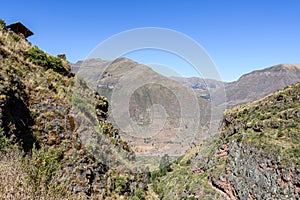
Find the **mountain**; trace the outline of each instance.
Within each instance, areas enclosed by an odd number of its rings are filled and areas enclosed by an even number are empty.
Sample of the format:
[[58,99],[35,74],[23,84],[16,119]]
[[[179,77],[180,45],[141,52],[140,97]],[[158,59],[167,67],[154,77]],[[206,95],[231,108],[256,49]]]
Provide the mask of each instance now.
[[227,102],[229,107],[245,103],[259,99],[269,94],[285,87],[296,83],[300,81],[300,64],[280,64],[261,70],[254,71],[250,73],[244,75],[240,77],[237,81],[225,84],[226,94],[227,98]]
[[210,101],[205,100],[197,95],[188,87],[170,78],[161,75],[154,71],[146,65],[142,65],[127,58],[119,58],[113,61],[107,61],[99,59],[89,59],[84,61],[80,61],[72,65],[72,70],[78,75],[95,87],[99,93],[107,97],[109,102],[111,102],[110,119],[116,127],[121,129],[120,133],[123,139],[127,141],[133,148],[137,155],[161,155],[165,154],[174,155],[182,155],[191,146],[207,137],[209,131],[218,126],[218,120],[222,114],[222,110],[216,110]]
[[223,122],[220,129],[220,133],[200,144],[183,157],[169,167],[166,173],[159,172],[153,182],[153,188],[159,195],[161,199],[183,199],[187,198],[202,199],[299,199],[300,193],[300,126],[299,122],[300,118],[300,82],[273,93],[262,99],[246,104],[231,108],[225,111]]
[[87,83],[70,71],[70,67],[66,61],[48,54],[13,32],[6,30],[5,21],[1,20],[0,31],[0,199],[105,199],[128,198],[138,199],[151,198],[152,194],[148,186],[148,173],[145,168],[137,165],[135,155],[128,143],[121,139],[118,131],[107,118],[109,105],[107,99],[89,87]]
[[[189,87],[195,91],[198,95],[205,99],[211,96],[218,98],[218,95],[223,93],[225,87],[226,99],[226,107],[231,107],[245,103],[257,100],[264,97],[269,94],[285,87],[296,83],[300,81],[300,64],[280,64],[260,70],[253,71],[240,77],[237,81],[231,82],[222,82],[214,80],[198,78],[197,77],[189,78],[185,78],[173,77],[173,79]],[[217,101],[219,105],[225,103],[221,101]]]
[[[168,78],[174,80],[183,86],[190,88],[199,97],[205,100],[212,100],[214,97],[214,104],[219,105],[223,105],[229,108],[230,107],[257,100],[285,87],[296,83],[300,81],[300,64],[280,64],[260,70],[253,71],[242,76],[237,81],[229,82],[225,82],[214,80],[196,77],[187,78],[183,77],[170,77]],[[87,80],[99,80],[103,78],[95,76],[102,72],[104,66],[109,64],[109,62],[98,59],[91,59],[85,62],[85,66],[93,67],[98,66],[100,71],[99,73],[91,74],[85,72],[84,77],[87,77]],[[130,61],[130,63],[128,58],[127,61],[118,66],[125,65],[123,66],[129,65],[133,66],[134,61]],[[74,65],[75,69],[82,65],[83,61],[80,61]],[[226,101],[224,98],[224,91],[226,95]],[[147,66],[143,65],[146,72]],[[119,73],[117,70],[115,73]]]

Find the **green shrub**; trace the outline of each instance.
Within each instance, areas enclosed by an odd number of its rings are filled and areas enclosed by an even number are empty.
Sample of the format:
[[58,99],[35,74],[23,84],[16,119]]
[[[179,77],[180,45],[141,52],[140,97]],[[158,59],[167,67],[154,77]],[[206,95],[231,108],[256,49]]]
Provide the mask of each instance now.
[[141,188],[137,188],[134,192],[134,198],[139,200],[144,199],[145,199],[145,194]]
[[53,69],[54,71],[61,72],[65,71],[64,66],[63,68],[62,60],[59,58],[52,56],[48,56],[48,62],[49,68]]
[[39,150],[34,147],[32,150],[32,156],[31,158],[27,156],[27,157],[23,159],[23,168],[27,174],[26,181],[32,186],[35,193],[37,194],[41,193],[42,188],[50,189],[49,188],[50,184],[57,171],[58,170],[60,165],[59,161],[60,161],[62,157],[62,153],[61,151],[43,147]]
[[65,72],[67,71],[64,67],[61,59],[53,56],[48,55],[43,51],[38,48],[38,47],[35,46],[31,48],[27,51],[29,61],[30,61],[35,64],[38,65],[45,67],[47,69],[52,69],[57,72]]
[[41,50],[37,47],[35,47],[37,46],[33,47],[28,50],[28,54],[29,60],[30,61],[37,65],[39,65],[45,67],[46,67],[48,63],[47,58],[47,57],[46,53]]
[[284,134],[280,129],[277,135],[278,139],[279,138],[284,136]]
[[159,167],[160,170],[164,170],[164,169],[168,170],[170,167],[171,163],[170,158],[168,154],[166,154],[161,158],[160,162]]
[[121,188],[119,189],[123,188],[122,189],[126,188],[127,183],[127,179],[124,177],[120,177],[122,176],[118,177],[117,176],[115,183],[116,188]]

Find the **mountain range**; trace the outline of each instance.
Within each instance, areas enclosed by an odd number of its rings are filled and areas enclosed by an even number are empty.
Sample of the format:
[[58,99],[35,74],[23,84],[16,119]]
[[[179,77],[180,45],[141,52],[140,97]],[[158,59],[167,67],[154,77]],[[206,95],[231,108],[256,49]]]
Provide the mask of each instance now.
[[[120,58],[112,62],[95,58],[77,62],[78,63],[72,65],[72,70],[89,82],[102,94],[107,97],[112,104],[113,110],[117,110],[117,113],[110,113],[111,120],[115,126],[120,128],[122,137],[133,147],[135,152],[139,155],[152,155],[168,153],[170,155],[179,155],[184,153],[193,146],[217,131],[221,118],[224,109],[259,99],[271,93],[300,81],[300,64],[282,64],[251,72],[240,77],[237,81],[231,82],[225,82],[209,79],[205,79],[197,77],[188,78],[182,77],[166,77],[154,71],[149,67],[126,58]],[[181,111],[186,111],[186,114],[182,115]],[[163,152],[158,150],[164,148]],[[156,121],[155,114],[158,114]],[[169,120],[164,121],[164,117]],[[117,107],[113,107],[115,103]],[[156,108],[152,107],[156,104]],[[199,122],[199,126],[195,124]],[[119,91],[119,94],[114,91]]]
[[173,77],[172,78],[185,85],[191,88],[199,94],[203,98],[209,98],[211,95],[217,97],[221,90],[225,90],[226,96],[226,101],[225,103],[226,107],[231,107],[245,103],[251,102],[264,97],[269,94],[285,87],[296,83],[300,81],[300,64],[279,64],[261,70],[257,70],[246,74],[241,76],[238,80],[231,82],[224,82],[208,79],[204,79],[195,77],[191,78]]
[[[196,77],[192,77],[188,78],[184,77],[164,77],[165,79],[174,80],[189,88],[203,99],[209,100],[214,96],[217,105],[224,104],[227,108],[256,100],[285,87],[296,83],[300,81],[300,64],[279,64],[260,70],[256,70],[241,76],[238,80],[231,82],[224,82],[215,80]],[[127,58],[123,58],[123,61],[113,70],[114,78],[102,77],[98,77],[99,75],[104,73],[105,67],[109,66],[112,67],[111,62],[100,59],[90,59],[83,61],[79,61],[76,63],[71,65],[74,72],[80,70],[87,81],[95,84],[96,81],[113,85],[115,81],[119,78],[118,74],[125,74],[127,69],[146,71],[142,73],[146,74],[150,71],[158,77],[162,77],[164,76],[154,72],[148,66],[137,63]],[[225,91],[226,99],[222,98]],[[84,70],[80,67],[89,68]]]

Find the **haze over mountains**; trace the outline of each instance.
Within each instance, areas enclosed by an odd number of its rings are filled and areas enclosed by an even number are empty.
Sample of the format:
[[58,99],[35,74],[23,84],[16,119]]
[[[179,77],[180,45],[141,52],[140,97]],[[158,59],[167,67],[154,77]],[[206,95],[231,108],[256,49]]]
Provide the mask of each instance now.
[[[111,96],[115,89],[120,89],[120,83],[139,84],[138,79],[142,74],[146,83],[148,78],[145,74],[152,77],[167,88],[192,92],[197,98],[198,104],[203,106],[199,111],[208,111],[206,118],[201,119],[202,124],[196,129],[190,129],[181,136],[186,137],[197,134],[196,130],[200,130],[203,137],[198,140],[188,140],[196,143],[185,143],[178,138],[169,139],[176,129],[175,123],[170,123],[167,129],[163,129],[161,134],[156,140],[150,137],[143,141],[139,141],[134,138],[126,138],[138,154],[142,152],[146,155],[152,155],[151,146],[158,149],[169,143],[179,144],[177,148],[179,152],[185,144],[192,146],[185,155],[175,163],[167,167],[165,173],[157,173],[159,177],[152,182],[153,189],[159,195],[159,199],[178,199],[178,197],[200,199],[262,199],[266,198],[295,199],[299,196],[299,152],[299,94],[300,64],[282,64],[251,72],[242,76],[236,81],[227,83],[214,80],[197,78],[165,77],[153,71],[147,66],[138,64],[131,60],[122,58],[115,61],[106,69],[102,69],[102,76],[95,80],[96,74],[94,68],[98,63],[109,62],[95,59],[86,61],[89,71],[84,64],[80,63],[83,70],[81,74],[88,77],[99,85],[98,90],[107,96]],[[177,109],[178,104],[171,101],[174,97],[160,87],[138,87],[136,91],[129,93],[134,104],[139,107],[141,112],[154,103],[161,103],[167,110],[174,111],[168,116],[177,116],[181,113]],[[213,117],[214,109],[220,108],[222,112],[224,107],[229,108],[225,112],[219,131],[215,130],[214,135],[209,135],[208,131],[209,127],[206,123],[215,122],[215,127],[219,127],[218,121]],[[124,76],[129,75],[133,82],[127,80],[122,82]],[[185,101],[190,109],[194,107],[189,101]],[[220,97],[226,93],[226,100]],[[141,117],[141,122],[145,123],[146,119]],[[128,71],[134,71],[135,77]],[[150,143],[150,151],[146,143]]]

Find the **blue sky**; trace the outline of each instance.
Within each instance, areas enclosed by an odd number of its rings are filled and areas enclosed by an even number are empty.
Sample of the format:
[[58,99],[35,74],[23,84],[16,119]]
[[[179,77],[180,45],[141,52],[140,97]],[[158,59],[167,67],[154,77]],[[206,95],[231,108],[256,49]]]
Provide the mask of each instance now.
[[[66,53],[69,60],[73,62],[84,58],[100,43],[111,36],[130,29],[145,27],[161,27],[176,30],[194,39],[204,48],[214,61],[223,80],[228,81],[236,80],[241,75],[250,71],[281,63],[300,63],[300,1],[294,0],[279,1],[273,0],[191,0],[187,1],[163,0],[140,1],[135,0],[121,1],[82,1],[39,1],[35,0],[21,1],[12,0],[8,1],[2,0],[0,17],[8,23],[12,23],[20,20],[36,34],[28,39],[34,44],[52,54]],[[153,63],[160,63],[173,66],[175,71],[184,76],[191,76],[195,75],[192,69],[179,62],[172,61],[170,56],[159,56],[155,59],[155,53],[149,52],[128,55],[139,62],[150,63],[149,58],[153,58]],[[162,61],[162,57],[169,58]]]

